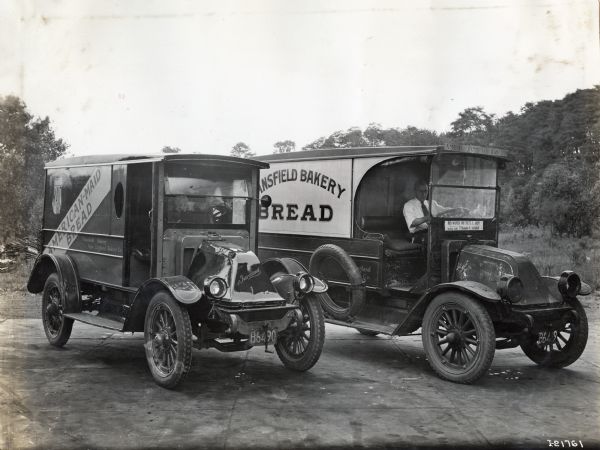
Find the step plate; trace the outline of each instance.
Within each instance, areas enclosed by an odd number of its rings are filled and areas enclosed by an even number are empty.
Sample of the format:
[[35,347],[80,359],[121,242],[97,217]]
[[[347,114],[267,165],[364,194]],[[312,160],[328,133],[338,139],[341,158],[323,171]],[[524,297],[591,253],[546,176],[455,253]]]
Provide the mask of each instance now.
[[112,319],[107,318],[102,316],[85,313],[70,313],[63,316],[89,324],[113,330],[122,331],[123,329],[123,323],[119,321]]

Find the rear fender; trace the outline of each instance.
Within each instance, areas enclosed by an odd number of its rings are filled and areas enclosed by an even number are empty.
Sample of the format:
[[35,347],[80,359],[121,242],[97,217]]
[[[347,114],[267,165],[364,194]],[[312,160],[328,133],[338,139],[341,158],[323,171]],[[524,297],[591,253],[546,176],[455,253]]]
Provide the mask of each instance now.
[[167,277],[150,279],[140,286],[136,294],[132,303],[130,312],[124,326],[124,331],[143,331],[146,311],[152,297],[159,291],[168,291],[179,303],[190,305],[198,302],[203,297],[202,290],[186,277],[182,275]]
[[48,276],[52,273],[57,273],[63,301],[63,312],[68,313],[75,313],[81,311],[81,299],[79,278],[75,264],[70,257],[65,254],[42,254],[37,257],[35,262],[27,284],[28,291],[32,293],[39,293],[43,291]]
[[501,298],[498,293],[482,283],[471,281],[457,281],[446,283],[438,284],[424,294],[417,302],[409,313],[406,318],[397,328],[393,334],[405,334],[408,329],[415,330],[414,324],[418,321],[420,323],[427,307],[432,300],[438,295],[444,292],[453,291],[464,293],[472,296],[477,299],[490,304],[495,304],[501,302]]

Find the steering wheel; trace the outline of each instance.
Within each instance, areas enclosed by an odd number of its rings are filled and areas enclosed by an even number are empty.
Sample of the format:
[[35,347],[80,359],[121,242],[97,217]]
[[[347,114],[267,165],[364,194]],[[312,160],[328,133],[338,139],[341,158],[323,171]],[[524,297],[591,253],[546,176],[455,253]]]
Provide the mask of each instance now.
[[223,204],[213,206],[210,210],[213,222],[219,224],[227,222],[227,217],[231,211],[231,210],[227,205]]
[[438,217],[449,217],[454,214],[459,213],[470,213],[470,210],[466,208],[462,207],[457,207],[459,208],[452,208],[444,211],[438,214]]

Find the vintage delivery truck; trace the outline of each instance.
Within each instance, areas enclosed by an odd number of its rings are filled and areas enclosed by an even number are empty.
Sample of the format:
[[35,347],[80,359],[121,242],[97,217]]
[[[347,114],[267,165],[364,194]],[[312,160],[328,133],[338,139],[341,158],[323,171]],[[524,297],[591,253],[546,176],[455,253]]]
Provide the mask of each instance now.
[[329,286],[327,293],[319,294],[328,322],[355,328],[363,334],[405,335],[422,328],[422,340],[430,366],[444,379],[469,384],[484,375],[490,366],[496,349],[520,346],[528,357],[542,366],[563,367],[577,360],[585,348],[588,330],[586,314],[577,296],[589,294],[591,290],[574,272],[566,271],[556,276],[541,276],[526,256],[497,248],[499,200],[498,171],[507,162],[507,152],[501,149],[470,146],[427,146],[421,147],[348,148],[306,151],[260,157],[271,166],[261,170],[260,193],[272,198],[272,203],[260,211],[259,257],[294,257],[309,267],[310,273],[325,280]]
[[[253,346],[274,347],[284,366],[299,371],[307,370],[316,363],[321,353],[324,337],[324,315],[315,293],[326,291],[326,285],[311,276],[299,262],[289,258],[272,258],[262,264],[256,256],[259,199],[258,178],[260,169],[269,168],[265,163],[229,157],[194,154],[173,154],[160,156],[112,155],[67,158],[50,163],[46,168],[42,239],[43,249],[30,275],[28,290],[34,293],[42,292],[42,316],[45,333],[51,345],[62,346],[69,340],[74,320],[124,332],[144,332],[146,358],[155,381],[163,387],[174,388],[190,370],[193,347],[231,351],[246,350]],[[266,196],[261,205],[268,207]]]

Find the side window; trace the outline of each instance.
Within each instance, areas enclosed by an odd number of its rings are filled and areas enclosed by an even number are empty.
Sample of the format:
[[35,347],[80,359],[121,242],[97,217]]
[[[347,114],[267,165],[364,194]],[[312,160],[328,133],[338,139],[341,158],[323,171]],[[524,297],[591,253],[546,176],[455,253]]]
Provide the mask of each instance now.
[[123,184],[120,181],[115,188],[114,193],[114,199],[115,213],[117,218],[121,218],[123,212],[124,196]]

